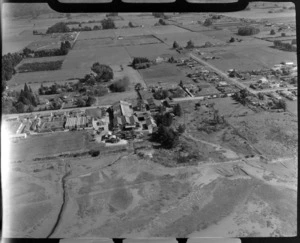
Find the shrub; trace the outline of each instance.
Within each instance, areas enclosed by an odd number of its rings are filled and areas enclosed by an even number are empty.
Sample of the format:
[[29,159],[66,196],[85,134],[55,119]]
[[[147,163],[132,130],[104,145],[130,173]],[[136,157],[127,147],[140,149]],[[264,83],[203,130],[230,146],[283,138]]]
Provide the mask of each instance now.
[[231,37],[229,41],[230,43],[235,42],[235,38],[233,37]]
[[175,41],[174,40],[173,47],[175,49],[176,49],[180,47],[178,43]]
[[286,37],[286,33],[281,33],[282,38],[283,37]]
[[114,21],[111,19],[103,19],[101,22],[103,30],[104,29],[114,29],[116,28],[115,25]]
[[186,48],[189,49],[194,48],[194,44],[193,41],[189,40],[187,43]]
[[58,22],[60,23],[57,23],[47,29],[46,33],[48,34],[55,33],[63,33],[70,32],[70,28],[68,27],[66,23],[62,22]]
[[151,14],[156,18],[164,18],[164,13],[159,12],[155,12]]
[[245,36],[254,35],[259,33],[260,31],[259,29],[252,26],[247,26],[243,27],[240,27],[238,30],[238,35]]
[[167,24],[163,19],[159,19],[158,23],[161,25],[167,25]]
[[275,30],[273,28],[270,32],[270,35],[275,35]]
[[213,21],[212,23],[212,19],[208,18],[204,21],[203,25],[205,26],[209,26],[212,25]]
[[89,151],[89,153],[92,157],[96,157],[100,155],[100,150],[95,150],[93,149]]
[[101,64],[98,62],[95,62],[91,68],[91,70],[97,74],[96,79],[97,82],[101,82],[104,81],[106,82],[112,79],[113,79],[113,71],[111,67],[107,65]]
[[127,87],[128,88],[130,81],[129,83],[129,79],[128,77],[124,77],[124,78],[118,80],[111,84],[109,87],[112,92],[122,92],[126,91]]

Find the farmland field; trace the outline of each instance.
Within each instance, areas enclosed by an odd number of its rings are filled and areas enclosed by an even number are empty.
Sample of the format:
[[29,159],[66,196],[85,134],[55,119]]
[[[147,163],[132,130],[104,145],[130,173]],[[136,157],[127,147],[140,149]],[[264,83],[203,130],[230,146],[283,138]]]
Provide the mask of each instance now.
[[73,50],[90,49],[98,48],[101,47],[118,46],[139,45],[153,44],[157,43],[161,43],[161,41],[154,36],[152,35],[143,35],[141,36],[132,36],[122,37],[122,39],[104,38],[93,39],[87,40],[83,40],[77,41],[75,45],[74,46]]
[[[221,57],[221,59],[209,60],[210,63],[222,70],[226,71],[229,69],[234,68],[238,70],[246,70],[261,69],[265,67],[271,68],[270,67],[283,61],[291,61],[295,63],[297,62],[296,53],[277,50],[268,46],[257,45],[255,44],[247,46],[243,44],[234,46],[230,48],[214,49],[216,50],[215,54]],[[206,52],[213,49],[207,49],[203,50]],[[219,50],[222,53],[218,54]],[[249,64],[249,59],[252,60]]]
[[194,42],[195,46],[201,46],[205,44],[207,42],[209,42],[213,44],[223,44],[224,42],[206,35],[206,31],[205,34],[192,32],[183,32],[181,33],[177,33],[161,34],[157,34],[157,37],[164,41],[166,43],[170,46],[172,46],[173,42],[175,41],[181,46],[185,47],[188,41],[191,40]]
[[90,31],[84,31],[80,32],[80,33],[77,40],[85,40],[101,38],[115,37],[115,34],[113,30],[109,29],[109,30]]
[[134,46],[127,46],[125,47],[127,51],[132,58],[135,57],[146,57],[152,59],[164,54],[173,55],[177,53],[177,52],[171,49],[168,45],[161,43],[159,44],[154,44]]
[[84,50],[71,50],[68,54],[65,60],[62,68],[63,70],[84,69],[88,71],[94,62],[98,62],[103,64],[112,65],[128,64],[132,60],[124,47],[100,47],[100,48]]
[[175,86],[173,87],[178,86],[178,85],[181,79],[182,80],[188,83],[193,81],[188,78],[187,78],[183,72],[182,72],[173,64],[163,63],[165,64],[159,64],[151,66],[150,67],[150,68],[138,70],[141,74],[147,85],[157,85],[161,83],[161,85],[171,85],[168,87]]

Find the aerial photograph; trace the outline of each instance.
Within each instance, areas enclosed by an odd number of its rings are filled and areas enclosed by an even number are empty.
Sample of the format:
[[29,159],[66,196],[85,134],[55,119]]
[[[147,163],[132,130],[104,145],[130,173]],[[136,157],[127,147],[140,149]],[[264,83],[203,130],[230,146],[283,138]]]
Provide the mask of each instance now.
[[169,238],[190,238],[192,243],[199,237],[289,237],[297,235],[298,128],[297,99],[297,53],[295,4],[287,2],[251,2],[245,9],[237,12],[130,12],[66,13],[54,11],[47,3],[2,3],[2,80],[1,167],[3,219],[2,238],[64,238],[66,242],[78,242],[73,239],[93,239],[126,238],[155,238],[163,240]]

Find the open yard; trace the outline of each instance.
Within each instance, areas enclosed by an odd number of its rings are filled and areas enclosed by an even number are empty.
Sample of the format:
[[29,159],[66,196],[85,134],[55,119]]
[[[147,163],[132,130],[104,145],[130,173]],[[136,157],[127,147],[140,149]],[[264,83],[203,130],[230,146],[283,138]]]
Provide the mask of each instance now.
[[169,87],[170,89],[172,85],[177,86],[179,84],[180,80],[182,80],[186,82],[193,82],[185,76],[176,65],[167,63],[161,63],[163,64],[159,64],[150,66],[150,68],[144,69],[139,70],[140,73],[147,85],[156,85],[160,84],[165,85],[170,85]]

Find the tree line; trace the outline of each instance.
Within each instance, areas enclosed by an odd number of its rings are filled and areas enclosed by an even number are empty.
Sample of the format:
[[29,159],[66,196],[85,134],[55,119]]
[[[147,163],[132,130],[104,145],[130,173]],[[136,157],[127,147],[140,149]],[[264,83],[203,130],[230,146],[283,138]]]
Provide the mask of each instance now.
[[61,60],[59,60],[57,61],[44,62],[38,63],[40,62],[26,63],[22,64],[18,69],[18,72],[31,72],[42,71],[46,71],[57,70],[61,68],[63,61]]
[[[100,20],[101,26],[94,26],[94,28],[88,27],[89,26],[81,27],[81,24],[83,23],[77,22],[75,22],[76,24],[78,23],[79,27],[77,28],[74,27],[72,28],[69,27],[70,23],[72,23],[73,25],[74,22],[60,22],[55,24],[47,29],[46,34],[59,33],[64,33],[76,31],[87,31],[103,29],[115,29],[116,27],[114,21],[110,18]],[[94,22],[90,22],[88,23],[92,23]]]

